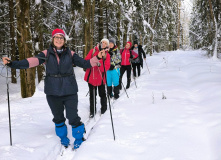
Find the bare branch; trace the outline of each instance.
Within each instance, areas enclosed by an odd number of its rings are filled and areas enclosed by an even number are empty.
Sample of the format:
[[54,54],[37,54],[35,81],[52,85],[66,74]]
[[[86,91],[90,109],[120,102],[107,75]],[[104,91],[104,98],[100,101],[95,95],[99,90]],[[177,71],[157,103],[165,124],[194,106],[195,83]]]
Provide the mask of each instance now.
[[0,17],[0,18],[8,15],[9,13],[8,11],[7,13],[1,16]]
[[[66,11],[54,5],[46,0],[44,0],[45,2],[49,4],[53,7],[63,12],[69,13],[69,12]],[[71,14],[72,13],[70,13],[70,14]]]
[[1,22],[0,20],[0,24],[10,24],[15,22],[17,21],[11,22]]

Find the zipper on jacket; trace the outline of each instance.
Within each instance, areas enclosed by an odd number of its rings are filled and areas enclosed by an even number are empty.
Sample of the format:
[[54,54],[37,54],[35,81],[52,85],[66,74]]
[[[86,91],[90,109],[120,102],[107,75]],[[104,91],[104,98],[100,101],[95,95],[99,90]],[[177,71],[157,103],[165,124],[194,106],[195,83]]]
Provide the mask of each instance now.
[[54,51],[55,60],[57,64],[58,75],[59,73],[60,75],[60,58],[58,63],[57,57],[57,55],[59,59],[59,57],[56,51]]
[[59,56],[57,52],[56,53],[59,59],[59,63],[58,64],[59,68],[58,72],[59,70],[59,74],[61,74],[60,71],[61,70],[61,66],[60,63],[61,65],[61,61],[63,54],[63,52],[59,58]]
[[93,81],[94,79],[94,66],[93,68]]
[[126,49],[125,56],[125,66],[126,64],[126,57],[127,51]]

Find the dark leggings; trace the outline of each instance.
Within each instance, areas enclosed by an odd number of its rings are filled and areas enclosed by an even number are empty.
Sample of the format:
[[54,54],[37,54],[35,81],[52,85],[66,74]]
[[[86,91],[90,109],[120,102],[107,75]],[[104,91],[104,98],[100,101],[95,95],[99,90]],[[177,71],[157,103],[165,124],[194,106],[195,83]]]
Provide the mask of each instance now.
[[126,70],[127,72],[127,81],[129,81],[131,76],[131,65],[122,65],[120,69],[120,82],[122,82],[122,78],[125,72]]
[[[90,113],[94,113],[94,111],[96,114],[96,101],[97,89],[98,87],[98,91],[101,101],[100,101],[101,103],[101,113],[104,113],[107,109],[107,99],[106,94],[105,85],[103,84],[99,86],[94,86],[88,83],[90,96]],[[94,110],[94,103],[95,105],[95,111]],[[95,98],[94,95],[94,90],[95,92]],[[95,99],[95,103],[94,101]]]
[[133,70],[133,74],[136,78],[136,68],[138,71],[138,76],[140,76],[141,68],[141,64],[139,63],[132,63]]

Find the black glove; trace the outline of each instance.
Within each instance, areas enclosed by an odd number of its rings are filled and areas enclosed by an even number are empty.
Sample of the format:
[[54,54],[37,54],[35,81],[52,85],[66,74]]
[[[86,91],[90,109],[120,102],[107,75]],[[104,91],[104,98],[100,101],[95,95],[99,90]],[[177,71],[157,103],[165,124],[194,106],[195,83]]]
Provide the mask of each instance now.
[[12,61],[11,60],[7,60],[9,63],[5,65],[11,67],[12,65]]
[[112,70],[116,67],[114,65],[111,65],[109,70]]

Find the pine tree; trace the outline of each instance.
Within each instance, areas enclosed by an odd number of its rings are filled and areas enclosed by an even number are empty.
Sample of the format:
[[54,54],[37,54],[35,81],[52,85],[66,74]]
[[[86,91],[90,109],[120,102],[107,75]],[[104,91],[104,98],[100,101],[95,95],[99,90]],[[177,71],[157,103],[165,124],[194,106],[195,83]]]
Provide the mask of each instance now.
[[193,48],[196,49],[201,48],[205,50],[207,50],[209,55],[214,56],[215,60],[217,58],[217,54],[221,49],[219,48],[218,47],[221,42],[221,40],[219,36],[221,27],[221,21],[220,23],[221,17],[221,12],[220,1],[218,0],[210,1],[196,0],[193,11],[191,23],[190,28],[190,40]]
[[[26,58],[32,57],[34,52],[32,44],[32,37],[30,23],[30,1],[28,0],[16,0],[17,4],[18,3],[16,7],[17,11],[16,13],[17,15],[17,27],[18,33],[17,35],[18,41],[17,41],[19,53],[19,60],[22,60]],[[36,69],[34,68],[30,69],[26,69],[20,70],[21,84],[21,94],[23,98],[30,97],[34,94],[35,90],[35,73]]]
[[[42,3],[39,3],[35,5],[35,1],[33,0],[32,1],[32,6],[36,6],[32,9],[31,21],[33,42],[35,53],[35,55],[40,54],[38,53],[44,50],[43,33],[44,28],[43,21],[43,8]],[[43,74],[45,70],[43,66],[44,65],[41,65],[37,67],[38,84],[39,83],[40,83],[43,78]]]
[[[17,40],[18,48],[20,60],[26,58],[30,57],[49,47],[51,43],[51,32],[56,28],[61,28],[67,33],[67,43],[69,48],[76,51],[80,56],[85,57],[88,53],[90,49],[94,48],[95,44],[103,38],[115,38],[118,47],[122,49],[128,40],[132,42],[137,41],[142,45],[146,53],[152,55],[155,50],[157,52],[171,50],[176,50],[178,47],[177,43],[178,41],[182,44],[183,27],[179,19],[179,13],[178,0],[158,0],[154,1],[146,0],[114,0],[110,1],[106,0],[86,0],[82,1],[74,0],[67,0],[63,1],[57,0],[41,0],[40,3],[34,4],[38,1],[32,0],[16,0],[20,5],[16,6],[17,10],[16,16],[17,21],[13,20],[12,14],[7,14],[10,10],[9,6],[14,5],[13,0],[7,1],[1,0],[0,11],[0,32],[2,36],[0,38],[0,53],[11,54],[11,58],[14,59],[13,55],[14,51],[13,40]],[[193,12],[192,22],[190,27],[193,34],[191,34],[191,40],[194,48],[212,48],[210,52],[214,50],[215,45],[214,41],[215,33],[214,21],[211,17],[209,3],[202,0],[197,0],[195,9],[196,13]],[[30,82],[30,77],[34,78],[34,70],[21,70],[22,93],[24,97],[32,95],[27,93],[34,90],[29,86],[34,82]],[[220,0],[211,1],[214,16],[217,21],[218,32],[220,29],[220,10],[221,6]],[[40,82],[44,71],[41,65],[37,70],[38,81]],[[220,37],[216,36],[219,43],[220,43]],[[14,29],[16,34],[12,35]],[[178,37],[178,30],[180,33],[180,37]],[[24,23],[28,28],[24,27]]]
[[103,17],[104,15],[103,14],[104,0],[99,0],[99,5],[98,3],[99,10],[98,8],[99,13],[98,20],[98,26],[99,30],[98,28],[99,32],[98,31],[99,34],[98,39],[99,41],[103,39],[104,37],[104,26]]
[[84,48],[84,52],[83,57],[86,57],[87,53],[88,54],[90,47],[89,49],[90,45],[90,10],[91,0],[85,0],[84,3],[84,43],[85,47]]
[[[16,56],[15,43],[15,32],[14,17],[14,5],[13,0],[9,0],[9,9],[10,25],[10,37],[11,41],[10,39],[11,43],[11,53],[10,51],[11,59],[12,61],[16,60]],[[16,74],[16,69],[11,69],[11,82],[13,83],[17,83]]]

